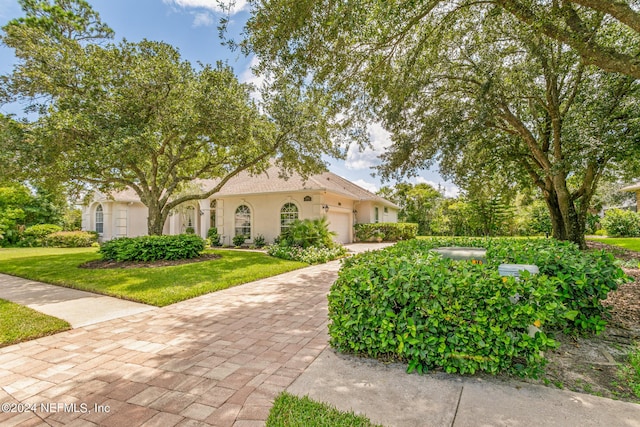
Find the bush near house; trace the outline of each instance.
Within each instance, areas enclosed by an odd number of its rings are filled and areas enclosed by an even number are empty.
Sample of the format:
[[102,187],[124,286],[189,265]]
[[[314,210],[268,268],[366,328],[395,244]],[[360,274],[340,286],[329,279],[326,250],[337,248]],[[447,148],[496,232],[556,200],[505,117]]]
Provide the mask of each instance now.
[[329,231],[327,220],[324,218],[314,220],[306,219],[302,221],[298,220],[294,221],[287,230],[276,239],[277,243],[268,247],[267,252],[269,255],[283,259],[305,262],[311,264],[315,264],[327,262],[342,257],[346,255],[346,249],[341,245],[333,242],[332,237],[336,234]]
[[213,247],[217,247],[221,246],[220,239],[220,237],[218,233],[217,227],[212,227],[208,230],[207,237],[210,241],[210,245]]
[[98,237],[97,233],[84,231],[60,231],[46,235],[42,240],[42,246],[48,247],[67,248],[71,248],[90,247],[97,243]]
[[[344,261],[337,280],[329,295],[329,308],[331,344],[339,350],[385,359],[398,359],[408,362],[408,371],[417,370],[421,372],[439,367],[448,372],[473,373],[477,371],[513,373],[535,377],[545,363],[540,351],[557,346],[543,331],[530,336],[528,330],[531,324],[545,329],[568,328],[575,331],[598,332],[604,328],[605,310],[600,303],[607,293],[626,280],[622,270],[615,266],[610,255],[603,253],[582,253],[573,244],[544,239],[506,239],[438,238],[403,242],[383,250],[358,255]],[[487,263],[483,265],[445,259],[428,249],[443,246],[487,247]],[[503,262],[539,265],[541,273],[534,276],[523,274],[520,280],[500,277],[496,267]],[[517,304],[511,301],[517,295]]]
[[144,236],[129,238],[116,238],[103,243],[100,248],[99,252],[104,260],[123,261],[148,261],[167,260],[188,259],[198,257],[205,248],[205,242],[201,237],[191,234],[182,234],[180,235]]
[[418,228],[418,224],[412,223],[367,223],[365,224],[355,224],[354,227],[356,239],[360,241],[375,241],[379,237],[384,241],[390,241],[409,240],[414,238],[417,236]]
[[609,237],[640,237],[640,214],[629,210],[616,209],[612,209],[605,212],[605,214],[601,221],[601,224]]
[[46,236],[50,234],[62,231],[62,227],[58,225],[54,224],[38,224],[25,228],[22,234],[22,237],[18,244],[21,246],[26,247],[43,246],[43,241]]

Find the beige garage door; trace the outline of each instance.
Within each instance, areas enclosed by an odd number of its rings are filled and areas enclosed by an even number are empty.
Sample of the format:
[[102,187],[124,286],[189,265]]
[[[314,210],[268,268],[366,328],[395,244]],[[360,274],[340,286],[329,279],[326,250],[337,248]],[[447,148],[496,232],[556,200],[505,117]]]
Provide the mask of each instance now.
[[335,213],[329,212],[328,214],[329,230],[334,232],[338,234],[334,238],[335,241],[342,243],[351,243],[350,231],[350,222],[349,224],[350,216],[348,213]]

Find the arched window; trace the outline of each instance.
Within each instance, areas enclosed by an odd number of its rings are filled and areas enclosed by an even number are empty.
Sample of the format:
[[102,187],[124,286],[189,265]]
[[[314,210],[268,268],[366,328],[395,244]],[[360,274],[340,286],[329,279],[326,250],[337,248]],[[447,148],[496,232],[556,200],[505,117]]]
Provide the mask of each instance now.
[[282,206],[280,214],[281,233],[285,232],[291,225],[294,221],[298,219],[298,207],[293,203],[286,203]]
[[215,199],[210,202],[210,227],[216,227],[216,213],[217,203]]
[[251,212],[249,207],[245,205],[241,205],[236,209],[235,216],[235,236],[242,235],[249,239],[251,235]]
[[195,223],[195,208],[192,206],[187,206],[185,212],[185,221],[184,223],[185,227],[189,228],[193,228]]
[[101,205],[98,205],[95,212],[95,231],[98,233],[102,234],[104,230],[104,216],[103,209]]

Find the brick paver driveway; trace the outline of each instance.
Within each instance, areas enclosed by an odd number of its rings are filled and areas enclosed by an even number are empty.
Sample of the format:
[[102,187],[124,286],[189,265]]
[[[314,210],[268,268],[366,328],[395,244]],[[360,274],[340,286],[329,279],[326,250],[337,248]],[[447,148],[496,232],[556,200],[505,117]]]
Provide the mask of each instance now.
[[326,295],[339,267],[338,261],[311,267],[207,295],[160,309],[77,329],[29,342],[0,349],[0,400],[3,404],[0,421],[3,426],[76,425],[136,426],[141,425],[174,426],[199,425],[242,426],[263,425],[274,397],[296,379],[327,345],[327,308]]

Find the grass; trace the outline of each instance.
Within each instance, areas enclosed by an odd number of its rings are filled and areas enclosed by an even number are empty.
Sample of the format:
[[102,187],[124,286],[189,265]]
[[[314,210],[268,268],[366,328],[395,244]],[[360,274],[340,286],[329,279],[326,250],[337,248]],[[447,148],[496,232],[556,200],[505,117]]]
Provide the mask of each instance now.
[[640,344],[636,343],[636,344],[628,356],[627,362],[619,367],[618,373],[619,379],[629,387],[637,398],[640,399]]
[[634,251],[640,252],[640,238],[616,238],[604,237],[600,238],[596,237],[588,237],[587,240],[594,241],[610,245],[617,246]]
[[266,422],[266,427],[361,427],[375,427],[367,417],[355,415],[353,412],[342,412],[326,404],[313,401],[306,396],[301,398],[292,395],[286,392],[282,392],[276,399]]
[[0,299],[0,347],[13,344],[70,329],[71,327],[66,321],[44,314],[24,306]]
[[283,273],[303,267],[307,264],[270,257],[264,253],[227,250],[216,250],[210,251],[222,257],[214,260],[167,267],[118,269],[83,269],[77,267],[85,262],[100,259],[96,248],[61,249],[49,248],[16,248],[14,249],[0,249],[0,272],[38,281],[75,288],[158,306],[164,306],[218,290]]

